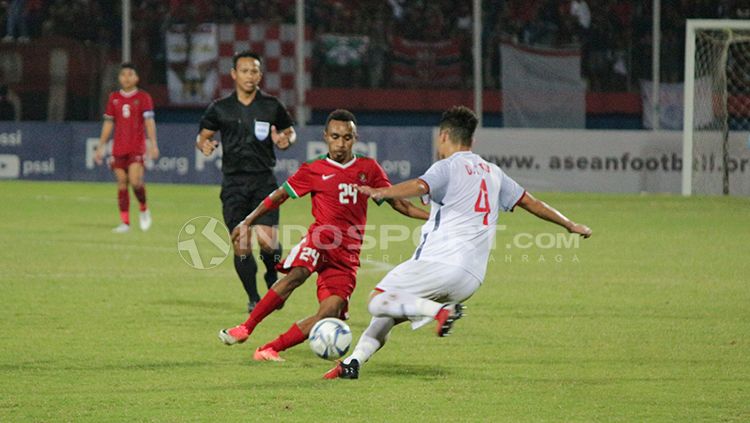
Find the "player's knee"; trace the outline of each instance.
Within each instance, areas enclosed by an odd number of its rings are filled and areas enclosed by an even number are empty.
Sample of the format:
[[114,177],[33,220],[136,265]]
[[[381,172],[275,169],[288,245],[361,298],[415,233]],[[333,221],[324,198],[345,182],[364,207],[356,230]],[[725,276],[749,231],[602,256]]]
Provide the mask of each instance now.
[[339,301],[331,301],[321,305],[316,316],[320,319],[332,317],[338,318],[341,314],[344,308],[346,303],[343,300]]
[[238,257],[247,257],[253,252],[250,250],[241,248],[235,245],[234,248],[234,255]]
[[143,187],[143,179],[135,177],[131,177],[128,182],[133,188],[134,189],[139,189]]
[[275,227],[260,225],[256,229],[256,235],[259,247],[263,251],[267,253],[271,253],[275,251],[278,247],[277,235]]
[[341,314],[341,307],[332,307],[328,307],[322,308],[318,310],[317,317],[320,319],[332,317],[338,318]]
[[284,277],[275,283],[273,286],[275,290],[280,290],[284,292],[290,292],[294,290],[303,284],[309,276],[310,272],[304,268],[299,268],[295,267]]
[[380,317],[383,316],[383,312],[384,308],[388,303],[386,296],[381,294],[382,295],[374,295],[370,300],[368,304],[368,310],[370,314],[376,317]]
[[241,233],[237,239],[232,242],[233,249],[236,256],[248,256],[252,254],[251,241],[250,237],[245,233]]
[[257,240],[259,246],[261,250],[267,253],[271,253],[276,249],[271,245],[270,240],[265,237],[258,234]]

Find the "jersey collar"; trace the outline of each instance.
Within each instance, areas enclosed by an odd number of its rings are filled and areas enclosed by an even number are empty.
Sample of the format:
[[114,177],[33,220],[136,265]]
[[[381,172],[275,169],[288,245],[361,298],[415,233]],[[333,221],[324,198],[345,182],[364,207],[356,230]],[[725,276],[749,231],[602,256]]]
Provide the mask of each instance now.
[[327,156],[326,157],[326,161],[330,164],[342,169],[345,169],[351,166],[356,160],[357,158],[355,154],[352,159],[348,162],[344,164],[339,163],[331,159]]
[[127,97],[131,97],[138,93],[138,89],[137,88],[130,92],[125,92],[124,90],[120,89],[119,91],[122,96]]

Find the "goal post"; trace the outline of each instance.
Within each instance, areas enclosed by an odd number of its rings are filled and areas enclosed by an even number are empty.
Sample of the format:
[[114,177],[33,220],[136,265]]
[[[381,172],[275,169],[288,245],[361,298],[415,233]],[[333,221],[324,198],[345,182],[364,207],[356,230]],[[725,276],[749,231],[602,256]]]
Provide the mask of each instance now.
[[689,19],[686,26],[684,83],[682,195],[703,194],[726,194],[733,193],[750,194],[750,185],[745,179],[750,178],[750,169],[746,169],[748,160],[738,156],[748,152],[741,136],[750,129],[750,20],[697,20]]

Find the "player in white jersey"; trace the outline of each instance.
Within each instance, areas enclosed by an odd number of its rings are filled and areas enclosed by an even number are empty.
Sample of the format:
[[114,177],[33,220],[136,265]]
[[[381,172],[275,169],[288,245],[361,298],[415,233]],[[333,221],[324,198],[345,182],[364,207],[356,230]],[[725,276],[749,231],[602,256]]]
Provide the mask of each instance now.
[[376,199],[429,196],[431,203],[430,219],[422,228],[421,242],[411,259],[394,268],[375,288],[367,307],[374,318],[359,340],[352,354],[323,376],[328,379],[338,378],[357,379],[361,365],[383,346],[390,331],[397,324],[407,321],[416,329],[433,320],[437,320],[437,335],[442,337],[448,334],[454,322],[462,316],[462,302],[474,294],[483,281],[494,236],[499,210],[512,211],[518,205],[538,217],[564,227],[570,232],[588,238],[592,232],[587,226],[575,223],[553,208],[535,198],[495,165],[487,162],[470,150],[478,120],[474,113],[466,107],[458,106],[445,111],[440,124],[438,152],[440,160],[432,165],[423,176],[386,188],[358,187],[358,190]]

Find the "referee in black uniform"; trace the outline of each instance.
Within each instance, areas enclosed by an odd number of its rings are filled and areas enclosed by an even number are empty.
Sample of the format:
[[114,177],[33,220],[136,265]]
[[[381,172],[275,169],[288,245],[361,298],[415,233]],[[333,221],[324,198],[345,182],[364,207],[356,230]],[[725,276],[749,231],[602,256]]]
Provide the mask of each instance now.
[[[235,91],[228,96],[214,101],[205,112],[200,123],[200,131],[196,143],[197,148],[209,157],[219,144],[212,137],[220,130],[223,153],[222,164],[223,177],[221,195],[224,221],[230,231],[261,203],[263,199],[278,187],[273,171],[276,162],[274,147],[284,150],[294,143],[296,136],[291,117],[278,99],[265,93],[258,88],[262,78],[260,55],[247,51],[234,54],[231,75],[235,83]],[[265,281],[269,288],[276,280],[275,264],[280,261],[281,247],[278,242],[279,211],[275,209],[258,220],[255,230],[261,250],[260,256],[266,268]],[[256,285],[257,266],[250,249],[249,235],[234,247],[234,262],[236,271],[248,296],[248,313],[260,299]]]

